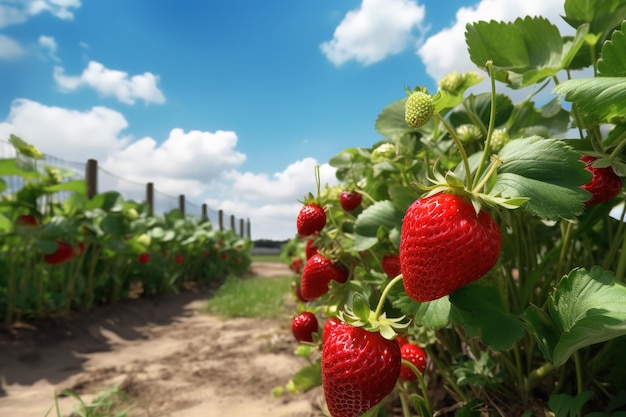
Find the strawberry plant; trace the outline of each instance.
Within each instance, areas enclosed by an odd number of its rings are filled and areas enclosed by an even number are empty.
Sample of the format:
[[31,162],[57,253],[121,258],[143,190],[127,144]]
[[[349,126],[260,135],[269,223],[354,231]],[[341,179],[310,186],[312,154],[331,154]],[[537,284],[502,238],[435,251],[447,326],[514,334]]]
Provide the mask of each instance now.
[[[325,209],[326,223],[313,237],[318,252],[350,271],[345,282],[330,279],[326,272],[314,281],[304,268],[301,283],[317,290],[305,303],[343,331],[323,330],[320,367],[308,366],[294,377],[293,390],[309,388],[315,372],[321,373],[329,411],[332,416],[389,415],[389,410],[400,409],[403,415],[470,415],[480,408],[482,415],[617,416],[626,405],[623,350],[626,346],[626,213],[623,187],[626,165],[626,1],[565,0],[562,16],[576,33],[563,37],[554,23],[544,18],[527,16],[511,22],[474,22],[467,25],[465,34],[470,58],[482,72],[454,72],[441,79],[435,92],[419,85],[383,108],[374,125],[382,139],[368,147],[344,149],[330,161],[341,184],[318,191],[317,203]],[[370,375],[380,389],[362,402],[340,393],[368,391],[371,380],[352,383],[334,376],[336,363],[349,360],[343,349],[358,357],[367,357],[367,348],[332,338],[336,334],[354,334],[353,340],[372,337],[372,355],[380,345],[402,336],[424,352],[430,364],[424,368],[391,354],[393,361]],[[363,198],[358,211],[345,211],[338,197],[348,188],[356,188]],[[401,365],[415,368],[417,381],[390,381]],[[388,273],[386,256],[399,253],[400,272]],[[304,253],[307,242],[300,233],[292,242]],[[354,369],[348,372],[366,380]],[[303,373],[310,376],[302,387]]]

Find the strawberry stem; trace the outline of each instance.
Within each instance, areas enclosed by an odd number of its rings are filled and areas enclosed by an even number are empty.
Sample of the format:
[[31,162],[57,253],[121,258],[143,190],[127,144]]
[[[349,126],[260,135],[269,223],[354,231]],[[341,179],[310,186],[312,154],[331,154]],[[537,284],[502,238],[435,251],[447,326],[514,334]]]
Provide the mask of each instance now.
[[402,280],[402,273],[391,280],[386,286],[382,293],[380,298],[376,309],[374,315],[374,320],[378,320],[382,312],[384,304],[389,292],[394,285],[398,282]]
[[438,112],[435,112],[435,115],[439,121],[443,124],[446,129],[451,136],[456,145],[459,150],[466,173],[466,188],[470,191],[472,182],[471,179],[471,174],[469,162],[466,152],[462,144],[455,131]]
[[314,169],[314,173],[315,177],[317,194],[316,193],[316,198],[320,199],[319,198],[321,191],[321,183],[320,166],[318,165],[316,165]]
[[492,61],[487,61],[486,65],[489,75],[491,83],[491,103],[489,123],[484,147],[480,162],[477,167],[477,171],[474,178],[471,188],[475,190],[478,186],[478,183],[484,169],[485,163],[489,155],[491,138],[495,127],[496,105],[497,98],[495,84],[495,76]]

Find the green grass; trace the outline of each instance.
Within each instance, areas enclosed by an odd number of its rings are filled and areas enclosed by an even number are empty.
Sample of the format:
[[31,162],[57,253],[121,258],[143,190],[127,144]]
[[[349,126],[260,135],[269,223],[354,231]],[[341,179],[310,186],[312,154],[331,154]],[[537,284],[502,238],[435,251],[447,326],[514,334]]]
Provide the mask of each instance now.
[[281,262],[282,264],[283,260],[280,257],[280,255],[276,254],[278,255],[252,255],[251,258],[253,262]]
[[228,318],[237,317],[277,318],[288,313],[284,297],[291,291],[290,287],[293,277],[289,276],[282,277],[242,279],[230,276],[226,280],[212,298],[208,300],[205,310],[206,312]]

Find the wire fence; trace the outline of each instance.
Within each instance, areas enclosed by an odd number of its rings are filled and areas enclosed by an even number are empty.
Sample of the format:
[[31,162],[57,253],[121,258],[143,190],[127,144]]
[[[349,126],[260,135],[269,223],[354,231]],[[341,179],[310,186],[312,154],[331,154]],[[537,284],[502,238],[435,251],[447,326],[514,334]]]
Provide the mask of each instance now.
[[[65,160],[49,154],[44,154],[44,162],[38,164],[42,175],[55,175],[55,169],[59,170],[64,180],[85,180],[87,186],[88,198],[96,194],[112,191],[118,192],[127,200],[138,202],[148,202],[153,214],[161,215],[174,209],[179,209],[186,215],[190,215],[197,218],[207,218],[213,225],[221,230],[230,229],[236,232],[242,237],[250,238],[250,220],[236,219],[234,215],[230,215],[230,224],[225,224],[225,215],[222,210],[215,210],[210,208],[205,204],[198,205],[187,200],[184,195],[174,196],[159,191],[153,183],[141,183],[123,178],[99,166],[96,160],[90,159],[84,163]],[[33,168],[37,162],[33,159],[19,154],[11,143],[7,141],[0,140],[0,159],[16,159],[21,166],[28,168]],[[1,176],[7,186],[0,195],[12,195],[22,189],[26,183],[25,179],[17,175]],[[63,202],[73,194],[62,191],[47,197],[57,202]],[[48,202],[42,201],[43,206]]]

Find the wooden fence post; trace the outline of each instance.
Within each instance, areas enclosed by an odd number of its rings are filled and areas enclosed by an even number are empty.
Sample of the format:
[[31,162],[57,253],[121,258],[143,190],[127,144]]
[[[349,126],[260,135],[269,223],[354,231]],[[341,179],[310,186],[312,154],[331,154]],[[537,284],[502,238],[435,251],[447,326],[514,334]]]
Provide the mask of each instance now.
[[247,238],[250,239],[251,239],[251,228],[250,219],[248,218],[246,222]]
[[219,230],[222,231],[224,230],[224,223],[223,214],[224,216],[223,210],[220,209],[218,212],[219,226]]
[[98,180],[97,176],[98,172],[98,165],[97,160],[93,159],[89,159],[87,160],[85,176],[87,191],[87,199],[93,199],[97,193],[97,188]]
[[184,194],[180,194],[182,195],[179,195],[179,209],[181,212],[183,217],[185,217],[185,198]]
[[203,221],[209,220],[208,213],[208,208],[206,203],[204,203],[203,202],[202,207],[201,217]]
[[244,220],[245,219],[241,218],[239,224],[240,222],[240,233],[239,233],[241,238],[243,238],[245,237],[244,232]]
[[146,201],[148,205],[148,215],[153,217],[154,213],[154,185],[151,181],[146,184]]
[[236,233],[235,220],[235,216],[231,214],[230,217],[230,229],[234,232]]

